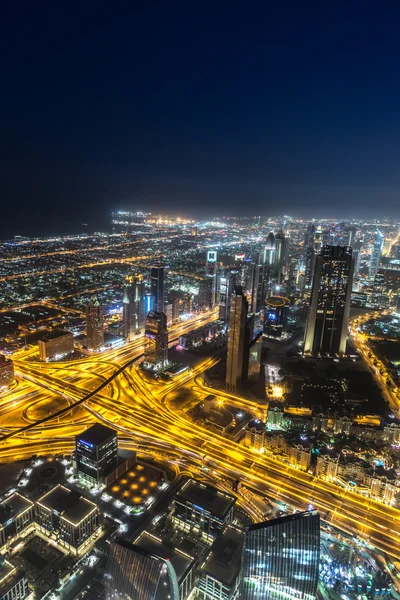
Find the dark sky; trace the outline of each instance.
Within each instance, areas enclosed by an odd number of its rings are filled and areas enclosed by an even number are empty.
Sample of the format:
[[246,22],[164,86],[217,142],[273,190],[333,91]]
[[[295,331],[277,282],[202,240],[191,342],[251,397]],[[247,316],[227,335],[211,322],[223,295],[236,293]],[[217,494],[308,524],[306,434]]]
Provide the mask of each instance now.
[[400,188],[400,2],[341,1],[227,2],[134,2],[3,2],[0,14],[0,69],[1,236],[75,230],[81,221],[100,223],[113,208],[129,208],[197,215],[238,213],[267,214],[287,213],[301,216],[398,215]]

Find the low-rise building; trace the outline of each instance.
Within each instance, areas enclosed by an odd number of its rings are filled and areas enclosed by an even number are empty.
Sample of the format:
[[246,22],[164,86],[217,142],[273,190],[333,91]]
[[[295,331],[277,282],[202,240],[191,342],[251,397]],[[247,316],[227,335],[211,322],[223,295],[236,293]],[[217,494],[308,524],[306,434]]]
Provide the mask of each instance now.
[[328,453],[323,453],[325,454],[321,454],[317,457],[316,472],[316,476],[325,478],[328,480],[335,480],[337,475],[338,467],[338,457],[332,455]]
[[22,600],[27,597],[30,593],[28,585],[28,580],[24,574],[22,573],[7,560],[0,556],[0,600]]
[[265,424],[261,421],[251,421],[247,427],[245,433],[244,444],[247,448],[251,448],[261,453],[264,449],[265,441]]
[[14,369],[13,362],[9,359],[6,358],[4,354],[0,354],[0,390],[9,386],[13,382],[14,378]]
[[40,358],[43,362],[67,355],[73,352],[74,348],[74,341],[73,334],[67,330],[56,329],[55,330],[49,331],[38,340]]
[[69,489],[59,484],[44,495],[36,502],[37,516],[38,524],[45,530],[47,534],[55,534],[59,540],[59,543],[78,553],[80,547],[89,539],[99,526],[99,511],[97,505],[82,496],[77,492]]
[[10,540],[24,532],[26,528],[32,524],[35,518],[35,504],[17,492],[15,492],[0,503],[0,547],[2,547]]
[[294,443],[288,447],[288,453],[292,466],[293,466],[303,471],[308,471],[311,461],[311,446],[300,443]]

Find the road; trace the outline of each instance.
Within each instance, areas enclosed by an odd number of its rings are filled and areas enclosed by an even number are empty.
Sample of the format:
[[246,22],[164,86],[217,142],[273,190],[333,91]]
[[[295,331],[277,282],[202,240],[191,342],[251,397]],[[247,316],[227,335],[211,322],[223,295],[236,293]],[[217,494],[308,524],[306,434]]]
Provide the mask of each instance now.
[[[199,383],[201,373],[212,364],[214,359],[206,359],[192,371],[182,373],[171,382],[155,385],[146,381],[136,363],[142,352],[141,340],[136,340],[123,347],[77,361],[61,363],[35,363],[21,359],[16,361],[17,372],[33,385],[41,386],[55,397],[69,403],[60,410],[56,400],[51,415],[24,429],[9,429],[7,435],[0,443],[0,455],[4,460],[33,454],[70,452],[73,446],[72,432],[83,428],[84,410],[87,422],[97,419],[117,429],[123,445],[141,437],[144,444],[150,440],[169,452],[184,457],[189,467],[195,469],[208,468],[207,474],[219,483],[238,479],[259,494],[271,496],[304,510],[311,501],[320,511],[323,518],[336,527],[370,542],[378,549],[392,556],[400,556],[400,511],[340,488],[334,484],[320,480],[307,473],[295,469],[276,458],[259,454],[197,424],[190,422],[185,414],[174,412],[165,401],[166,395],[180,386],[198,386],[202,395],[206,392]],[[214,312],[201,314],[193,321],[180,325],[171,331],[171,338],[216,317]],[[227,403],[238,399],[225,393]],[[12,393],[7,402],[13,402]],[[22,412],[19,405],[15,413]]]

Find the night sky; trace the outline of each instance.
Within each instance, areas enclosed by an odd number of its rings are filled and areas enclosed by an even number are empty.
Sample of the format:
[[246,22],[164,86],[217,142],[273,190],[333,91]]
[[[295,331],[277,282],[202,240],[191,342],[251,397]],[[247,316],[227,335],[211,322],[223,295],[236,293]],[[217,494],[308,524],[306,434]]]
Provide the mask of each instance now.
[[120,208],[201,216],[232,214],[292,214],[300,216],[399,216],[400,173],[400,2],[301,2],[297,0],[281,2],[148,2],[4,2],[0,14],[1,83],[0,88],[1,205],[0,236],[77,232],[84,221],[90,230],[106,222],[109,211]]

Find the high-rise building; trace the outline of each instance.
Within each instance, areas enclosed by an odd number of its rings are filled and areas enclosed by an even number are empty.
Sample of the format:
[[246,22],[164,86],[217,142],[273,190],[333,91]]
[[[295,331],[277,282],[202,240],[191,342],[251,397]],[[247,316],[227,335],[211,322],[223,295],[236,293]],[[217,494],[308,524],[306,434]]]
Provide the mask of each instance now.
[[104,483],[105,479],[112,471],[116,469],[118,460],[118,444],[116,431],[99,423],[97,423],[75,437],[75,457],[77,476],[97,486]]
[[0,354],[0,390],[4,388],[9,386],[14,380],[14,366],[11,360],[6,358],[4,354]]
[[274,276],[277,282],[281,283],[283,275],[285,271],[287,256],[287,243],[288,241],[283,231],[281,230],[276,234],[275,239],[274,269]]
[[129,342],[137,332],[144,328],[145,310],[145,288],[142,275],[140,274],[134,277],[128,277],[124,288],[123,305],[123,335]]
[[152,266],[150,270],[151,295],[154,299],[152,310],[159,312],[163,312],[164,308],[164,283],[165,271],[164,266]]
[[304,247],[306,248],[315,246],[314,245],[314,238],[316,230],[314,223],[310,223],[307,228],[306,231],[304,241]]
[[347,327],[349,316],[354,266],[354,259],[352,255],[352,249],[346,246],[324,246],[320,255],[317,256],[304,342],[304,353],[313,355],[322,354],[328,355],[345,354],[346,348]]
[[230,271],[227,270],[224,274],[219,280],[219,319],[227,323],[229,322],[230,307],[231,299],[232,294],[235,287],[236,279],[236,275]]
[[350,227],[347,232],[348,240],[347,239],[347,244],[348,246],[353,248],[353,247],[355,240],[356,232],[357,232],[356,228],[352,227]]
[[164,600],[169,597],[173,600],[179,600],[179,588],[176,574],[170,562],[161,558],[155,554],[125,540],[117,539],[111,546],[106,567],[105,588],[105,600],[143,600],[147,599],[156,600]]
[[384,241],[384,237],[378,228],[376,232],[376,237],[374,242],[372,246],[370,259],[369,266],[369,279],[374,280],[377,273],[379,267],[382,254],[383,247]]
[[199,281],[198,302],[200,308],[208,310],[213,304],[212,300],[213,288],[213,279],[206,277]]
[[147,316],[145,327],[145,340],[144,357],[145,363],[157,368],[160,367],[164,367],[168,361],[168,339],[167,318],[164,312],[151,311]]
[[269,270],[267,266],[262,264],[254,264],[252,268],[252,283],[251,288],[252,292],[251,301],[251,310],[255,313],[259,313],[263,308],[265,298],[267,294],[268,288],[268,278]]
[[353,249],[353,254],[355,262],[354,271],[354,276],[357,276],[359,273],[361,266],[361,259],[362,257],[360,249]]
[[262,258],[261,262],[266,265],[270,266],[271,270],[274,263],[275,245],[275,238],[273,232],[270,232],[267,238],[264,246],[262,252]]
[[104,345],[104,319],[103,308],[100,304],[97,296],[93,296],[88,305],[86,311],[87,346],[90,350],[99,351]]
[[290,301],[288,298],[281,296],[270,296],[265,300],[264,317],[264,333],[267,335],[272,335],[277,337],[281,336],[283,328],[286,327],[288,318]]
[[205,268],[206,275],[211,281],[211,308],[214,308],[217,300],[217,252],[212,250],[207,251],[206,270]]
[[307,600],[315,600],[319,573],[320,549],[320,525],[319,514],[315,511],[294,514],[253,525],[248,528],[245,537],[242,565],[241,600],[286,600],[290,599]]
[[251,382],[255,382],[258,381],[261,369],[261,362],[262,344],[263,340],[262,335],[262,331],[258,331],[255,336],[250,342],[248,352],[248,357],[247,364],[244,365],[245,370],[245,374],[244,379],[245,379]]
[[237,288],[231,299],[230,318],[230,323],[228,335],[227,367],[226,370],[226,385],[228,390],[235,392],[238,384],[242,377],[244,357],[248,304],[241,288]]
[[316,254],[319,254],[322,248],[322,240],[323,234],[322,230],[320,226],[318,226],[315,232],[314,239],[314,249]]
[[305,289],[310,291],[312,283],[315,267],[315,260],[316,256],[314,248],[311,246],[306,249],[305,262]]

